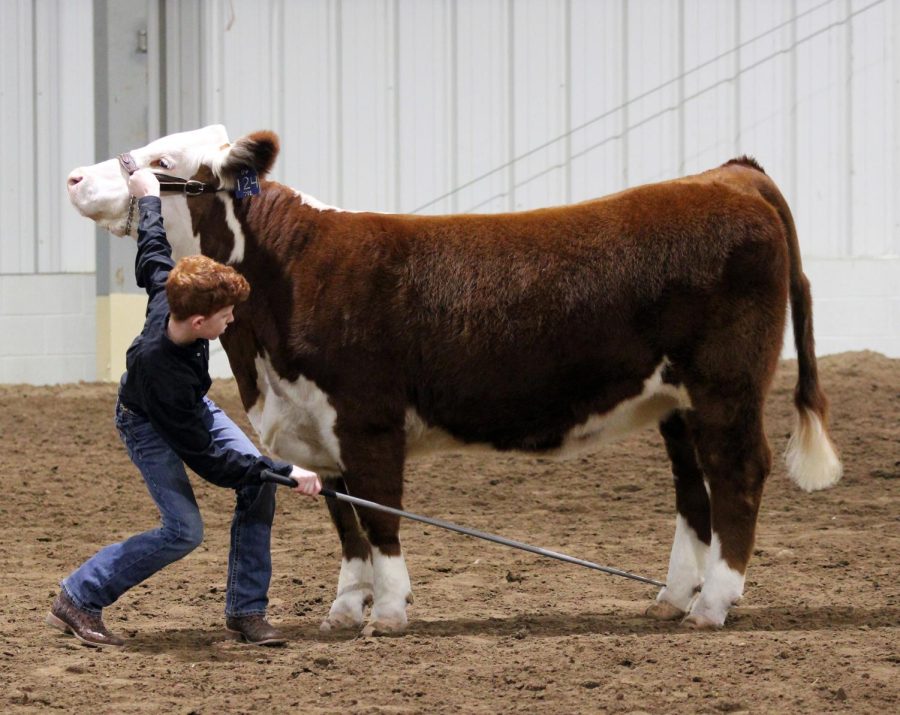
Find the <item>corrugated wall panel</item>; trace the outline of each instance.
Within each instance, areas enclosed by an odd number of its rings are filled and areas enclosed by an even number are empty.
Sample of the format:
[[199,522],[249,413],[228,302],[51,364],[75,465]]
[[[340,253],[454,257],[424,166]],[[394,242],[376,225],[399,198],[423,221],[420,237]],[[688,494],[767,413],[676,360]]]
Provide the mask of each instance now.
[[94,272],[96,263],[95,243],[96,239],[94,226],[78,214],[69,203],[64,180],[73,168],[95,159],[93,40],[93,3],[89,0],[55,0],[57,24],[60,29],[56,71],[60,74],[56,100],[59,106],[55,130],[59,139],[52,173],[38,180],[39,194],[47,193],[48,201],[58,213],[57,223],[48,227],[51,233],[48,238],[57,244],[59,270],[66,272]]
[[570,140],[571,168],[570,189],[572,202],[594,198],[619,190],[624,180],[625,135],[624,128],[627,118],[627,105],[625,89],[624,39],[625,5],[621,2],[597,3],[590,0],[575,0],[571,7],[570,44],[571,89],[570,94],[572,135]]
[[[408,0],[392,4],[388,21],[392,22],[389,32],[396,44],[396,54],[390,58],[386,101],[397,122],[393,132],[388,126],[386,135],[374,141],[389,144],[396,153],[394,167],[380,179],[390,193],[389,210],[398,211],[414,207],[442,193],[446,187],[457,184],[456,169],[455,109],[452,105],[456,68],[450,61],[455,51],[453,27],[454,22],[448,2],[423,3]],[[437,201],[428,209],[439,214],[452,210],[449,201]]]
[[680,23],[683,29],[680,51],[683,59],[676,65],[684,73],[676,103],[683,122],[676,151],[681,162],[671,176],[706,170],[735,155],[739,144],[738,105],[743,78],[740,72],[741,53],[739,49],[740,20],[736,1],[718,2],[713,5],[703,0],[694,0],[683,3],[684,12]]
[[893,144],[894,121],[892,99],[891,45],[892,33],[890,5],[883,3],[853,16],[851,28],[853,33],[851,94],[852,162],[850,178],[853,211],[850,241],[852,256],[877,256],[891,253],[900,254],[900,246],[892,234],[891,225],[896,207],[892,205],[892,166],[887,149]]
[[166,114],[166,132],[174,132],[195,129],[202,125],[215,122],[215,110],[205,111],[202,85],[215,81],[213,77],[205,78],[203,73],[207,64],[203,55],[204,46],[221,28],[205,25],[201,22],[203,6],[198,3],[184,3],[177,0],[165,0],[165,83],[164,87]]
[[628,130],[627,183],[633,185],[677,176],[679,147],[678,86],[677,82],[681,39],[678,34],[680,4],[663,0],[649,0],[627,5],[627,62]]
[[393,35],[395,4],[384,0],[372,2],[342,2],[340,27],[341,39],[341,114],[338,118],[343,135],[340,171],[343,178],[339,204],[348,209],[390,210],[393,203],[396,167],[394,141],[394,124],[397,120],[393,92],[389,91],[394,75],[393,57],[396,50]]
[[37,267],[34,243],[34,135],[33,50],[34,22],[32,2],[28,0],[0,3],[0,58],[0,136],[15,137],[16,141],[7,141],[3,149],[4,161],[11,170],[0,172],[0,274],[35,272]]
[[[147,0],[151,12],[151,81],[164,69],[159,98],[151,98],[149,128],[169,132],[222,121],[234,137],[265,127],[279,132],[283,149],[272,176],[334,205],[374,210],[493,212],[558,204],[607,194],[638,183],[704,170],[740,153],[754,154],[785,192],[796,217],[806,269],[813,281],[818,343],[825,352],[868,347],[900,355],[898,275],[900,264],[900,100],[900,3],[881,0],[308,0]],[[67,206],[63,186],[66,171],[94,157],[92,0],[3,0],[0,4],[0,132],[8,138],[0,182],[0,320],[60,323],[54,277],[31,274],[94,270],[94,228]],[[27,376],[36,356],[0,352],[6,376]],[[163,42],[152,36],[157,25],[165,31]]]
[[[884,154],[893,167],[890,182],[891,190],[888,203],[892,208],[891,231],[892,242],[888,253],[895,256],[900,256],[900,47],[898,47],[900,35],[900,8],[896,2],[890,6],[890,17],[885,30],[890,34],[889,49],[888,70],[891,74],[889,95],[891,99],[890,112],[892,131],[892,136],[886,145]],[[900,333],[900,307],[896,311],[898,331]]]
[[759,2],[741,2],[739,19],[740,35],[739,48],[741,72],[738,103],[740,114],[739,141],[735,153],[744,153],[754,156],[779,185],[790,204],[794,205],[796,189],[796,106],[794,101],[796,81],[794,43],[795,27],[792,3],[781,0],[764,0]]
[[92,3],[88,0],[39,0],[35,4],[35,45],[34,50],[36,205],[35,219],[37,272],[88,272],[94,270],[94,231],[92,226],[81,220],[68,204],[65,188],[65,177],[73,167],[93,160],[93,94]]
[[885,160],[884,147],[898,141],[894,120],[896,60],[892,43],[897,10],[885,0],[709,0],[592,2],[588,0],[463,0],[350,2],[346,0],[298,3],[281,0],[216,0],[199,5],[167,1],[169,131],[221,120],[235,137],[256,128],[278,130],[284,146],[273,176],[346,208],[427,212],[509,210],[549,205],[606,194],[631,185],[705,170],[741,153],[753,154],[782,186],[793,207],[806,254],[820,258],[897,253],[894,164]]
[[94,132],[92,24],[92,4],[90,0],[39,0],[35,2],[5,2],[0,5],[0,33],[3,61],[0,70],[3,112],[0,118],[0,132],[11,138],[4,150],[4,162],[16,169],[0,174],[0,273],[90,272],[94,270],[94,229],[70,208],[65,190],[65,177],[74,166],[93,160]]
[[[210,122],[217,116],[238,118],[232,131],[241,134],[269,126],[280,117],[282,76],[298,76],[286,62],[279,32],[282,3],[267,1],[251,3],[207,3],[207,21],[211,27],[221,28],[221,32],[213,36],[207,46],[208,67],[206,96]],[[228,91],[231,86],[243,88],[241,92]]]
[[336,157],[340,156],[339,105],[338,99],[340,83],[338,75],[340,66],[336,2],[307,3],[287,2],[284,6],[283,22],[279,32],[284,53],[282,80],[282,115],[279,119],[281,141],[284,148],[276,164],[274,175],[290,185],[330,203],[339,203],[340,171]]
[[[816,227],[815,238],[805,243],[808,251],[813,247],[816,255],[832,257],[849,255],[850,251],[849,155],[850,147],[846,84],[849,65],[849,45],[846,2],[818,3],[799,1],[796,44],[797,71],[796,100],[797,123],[803,129],[797,133],[797,190],[794,202],[794,210],[799,226]],[[804,15],[802,11],[818,8]],[[803,233],[812,237],[813,230]]]
[[512,71],[510,76],[512,101],[512,120],[509,126],[513,155],[517,158],[511,175],[512,189],[507,205],[507,210],[519,210],[549,203],[563,203],[565,195],[566,142],[560,140],[568,131],[566,111],[566,22],[565,3],[548,0],[526,0],[512,3]]
[[[511,115],[509,103],[508,78],[510,71],[509,2],[485,3],[479,0],[463,0],[455,4],[456,71],[455,114],[457,151],[458,156],[455,171],[460,191],[453,191],[454,185],[447,183],[434,196],[450,192],[451,210],[477,213],[505,211],[508,207],[508,181],[509,169],[505,166],[512,158],[508,129]],[[441,211],[432,201],[433,195],[417,203],[403,200],[404,211],[420,210],[424,213],[437,213]]]

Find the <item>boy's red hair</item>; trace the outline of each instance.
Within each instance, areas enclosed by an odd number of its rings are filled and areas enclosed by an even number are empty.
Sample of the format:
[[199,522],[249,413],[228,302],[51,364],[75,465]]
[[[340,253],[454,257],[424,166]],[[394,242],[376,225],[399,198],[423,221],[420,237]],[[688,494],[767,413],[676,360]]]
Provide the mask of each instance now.
[[180,259],[170,273],[166,282],[166,292],[171,315],[177,320],[184,320],[194,315],[209,316],[224,308],[244,302],[250,294],[250,287],[246,279],[233,268],[202,255],[194,255]]

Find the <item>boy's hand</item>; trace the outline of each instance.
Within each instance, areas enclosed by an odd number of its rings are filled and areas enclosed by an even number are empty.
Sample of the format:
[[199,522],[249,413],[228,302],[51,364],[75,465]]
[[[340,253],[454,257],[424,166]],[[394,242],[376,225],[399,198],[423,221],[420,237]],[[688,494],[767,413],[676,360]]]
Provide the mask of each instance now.
[[317,474],[294,465],[290,476],[297,481],[298,485],[292,490],[311,497],[316,496],[321,490],[322,486]]
[[130,176],[128,180],[128,187],[131,194],[138,199],[147,196],[160,196],[160,190],[159,181],[150,169],[140,169]]

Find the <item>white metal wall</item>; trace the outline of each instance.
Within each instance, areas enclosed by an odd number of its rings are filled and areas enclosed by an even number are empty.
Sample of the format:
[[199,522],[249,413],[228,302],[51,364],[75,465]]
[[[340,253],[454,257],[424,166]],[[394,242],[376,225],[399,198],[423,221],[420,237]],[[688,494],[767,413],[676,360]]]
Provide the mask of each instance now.
[[94,227],[78,215],[69,206],[65,192],[65,177],[69,170],[94,154],[93,71],[93,21],[91,0],[0,0],[0,135],[3,139],[0,179],[0,382],[47,383],[91,379],[94,374],[95,329],[94,322]]
[[347,208],[429,212],[521,209],[578,200],[715,166],[740,153],[753,154],[780,184],[794,208],[806,255],[825,257],[900,255],[895,121],[899,62],[893,45],[900,8],[888,0],[406,0],[291,2],[287,0],[211,0],[201,5],[167,0],[167,129],[174,131],[222,120],[234,137],[261,127],[278,131],[284,143],[275,177]]
[[[203,0],[146,0],[163,8],[162,44],[151,39],[151,78],[160,77],[159,101],[151,97],[150,131],[170,132],[222,121],[233,138],[262,127],[276,130],[283,144],[273,177],[345,208],[429,213],[515,210],[579,200],[715,166],[740,153],[753,154],[782,187],[795,212],[807,272],[813,281],[819,352],[869,348],[900,357],[900,50],[900,0]],[[5,138],[0,186],[0,283],[0,381],[12,329],[2,296],[17,292],[6,276],[93,271],[93,230],[67,205],[61,181],[93,145],[92,0],[0,0],[0,130]],[[59,380],[73,379],[61,363]]]
[[[273,177],[344,208],[431,213],[517,210],[581,200],[639,184],[701,171],[744,153],[755,156],[782,188],[794,210],[807,274],[813,280],[819,353],[868,348],[900,357],[900,114],[900,0],[323,0],[319,2],[212,0],[199,7],[167,0],[168,129],[177,130],[222,121],[234,137],[259,128],[274,128],[282,137],[282,152]],[[787,340],[784,354],[793,355],[792,340]]]
[[0,173],[0,275],[94,272],[94,228],[69,208],[65,190],[65,175],[86,157],[93,156],[94,137],[93,104],[93,16],[91,0],[1,0],[0,15],[0,134],[3,138],[3,169]]

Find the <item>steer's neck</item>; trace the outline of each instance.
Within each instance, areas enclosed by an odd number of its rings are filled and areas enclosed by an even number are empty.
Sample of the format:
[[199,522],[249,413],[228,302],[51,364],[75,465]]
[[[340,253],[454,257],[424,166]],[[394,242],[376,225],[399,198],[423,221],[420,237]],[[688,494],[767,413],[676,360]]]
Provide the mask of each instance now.
[[[199,234],[202,253],[221,262],[232,265],[246,277],[251,287],[249,300],[235,309],[235,321],[221,338],[247,410],[254,404],[258,396],[256,360],[261,356],[270,361],[281,375],[297,377],[299,366],[288,363],[287,343],[302,332],[306,317],[298,313],[306,308],[294,300],[295,282],[289,270],[304,259],[304,254],[320,233],[323,211],[306,203],[296,191],[277,182],[263,181],[258,195],[242,199],[222,195],[197,200],[197,211],[191,209],[195,233]],[[203,211],[199,205],[201,201],[208,204]]]
[[189,201],[193,234],[199,236],[200,252],[216,260],[240,268],[259,250],[294,251],[309,230],[314,229],[315,217],[301,205],[294,190],[275,182],[263,181],[259,195],[241,199],[222,193]]

